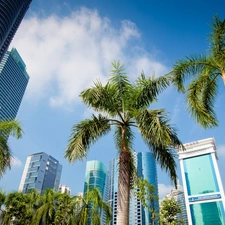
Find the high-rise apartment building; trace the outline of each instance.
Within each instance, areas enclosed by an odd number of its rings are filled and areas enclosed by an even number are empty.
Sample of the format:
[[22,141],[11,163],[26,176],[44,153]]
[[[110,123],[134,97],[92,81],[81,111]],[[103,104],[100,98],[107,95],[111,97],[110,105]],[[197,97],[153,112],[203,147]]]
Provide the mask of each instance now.
[[175,199],[181,208],[181,213],[178,213],[177,215],[177,219],[179,220],[183,220],[185,225],[188,225],[187,212],[186,213],[185,197],[183,187],[179,184],[178,183],[177,188],[172,189],[170,193],[167,196],[166,194],[166,198],[170,199],[173,198]]
[[56,159],[49,155],[43,152],[39,152],[41,153],[32,154],[28,156],[26,162],[23,173],[19,188],[19,192],[20,191],[24,193],[28,192],[30,190],[35,189],[41,193],[43,194],[44,190],[49,189],[53,189],[58,192],[59,187],[62,169],[62,165]]
[[26,66],[19,54],[15,48],[14,47],[11,51],[6,53],[0,64],[0,121],[5,119],[8,120],[15,119],[24,94],[26,88],[29,80],[29,77],[26,71]]
[[185,197],[188,220],[188,225],[209,225],[213,224],[218,225],[225,225],[225,198],[221,179],[217,163],[216,145],[214,138],[210,138],[201,140],[194,142],[188,143],[184,145],[187,150],[179,152],[179,157],[181,168],[181,173],[183,182]]
[[32,0],[0,0],[0,63],[9,46],[17,30],[20,25],[22,20],[25,15],[26,11],[27,11]]
[[[144,179],[148,180],[149,183],[154,185],[155,189],[155,195],[158,196],[158,184],[156,167],[156,163],[152,153],[150,152],[137,152],[139,153],[134,152],[134,158],[135,164],[137,171],[138,177],[142,177]],[[111,204],[113,211],[112,225],[117,224],[117,218],[118,196],[118,159],[113,159],[110,163],[110,168],[108,177],[108,200]],[[143,207],[140,201],[136,198],[138,197],[131,192],[130,201],[130,206],[129,225],[148,225],[153,222],[152,220],[152,216],[148,209]],[[158,201],[154,201],[151,205],[157,213],[159,209]]]

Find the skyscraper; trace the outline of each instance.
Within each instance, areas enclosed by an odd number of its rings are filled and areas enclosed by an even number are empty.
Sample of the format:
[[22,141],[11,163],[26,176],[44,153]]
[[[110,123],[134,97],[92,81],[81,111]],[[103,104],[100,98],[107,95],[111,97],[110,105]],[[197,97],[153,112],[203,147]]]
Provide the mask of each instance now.
[[102,196],[104,195],[105,188],[106,182],[106,178],[107,172],[106,168],[102,162],[95,160],[92,161],[88,161],[86,165],[85,181],[84,188],[84,194],[87,190],[88,189],[97,188],[99,189]]
[[[107,195],[106,194],[108,189],[106,179],[107,181],[107,170],[103,163],[99,161],[95,160],[91,161],[88,161],[86,165],[85,179],[84,188],[84,194],[88,191],[86,190],[90,190],[94,188],[98,188],[102,196],[104,201],[107,201],[106,197]],[[104,213],[100,212],[101,214],[101,224],[105,224],[106,219]],[[87,223],[90,224],[90,222]]]
[[[158,196],[158,183],[157,178],[156,163],[154,158],[151,152],[137,152],[139,153],[134,152],[134,159],[137,170],[138,177],[142,177],[144,179],[148,180],[149,183],[154,185],[155,189],[155,195]],[[110,163],[109,175],[108,182],[108,199],[111,204],[113,211],[112,225],[116,224],[117,217],[118,195],[118,159],[113,159]],[[131,193],[130,202],[130,206],[129,225],[149,225],[152,221],[151,214],[147,208],[142,207],[141,202],[137,198],[137,196]],[[154,201],[151,205],[157,213],[159,209],[158,201]]]
[[209,225],[213,224],[220,225],[225,225],[225,198],[222,184],[218,167],[217,163],[216,146],[215,141],[212,137],[207,139],[201,140],[194,142],[188,143],[184,145],[187,150],[179,152],[179,157],[181,168],[181,173],[183,182],[185,197],[188,220],[188,225]]
[[6,53],[0,64],[0,121],[4,119],[8,119],[10,120],[15,118],[16,116],[21,102],[27,85],[28,83],[29,77],[26,71],[26,66],[19,54],[15,48],[14,47],[11,51]]
[[60,178],[61,178],[62,166],[56,159],[49,155],[43,152],[40,153],[32,154],[28,156],[26,162],[23,173],[19,188],[19,192],[20,191],[24,193],[28,192],[30,190],[35,189],[41,193],[43,194],[44,190],[49,189],[53,189],[57,192],[59,188]]
[[0,0],[0,63],[11,42],[26,12],[27,11],[32,0]]

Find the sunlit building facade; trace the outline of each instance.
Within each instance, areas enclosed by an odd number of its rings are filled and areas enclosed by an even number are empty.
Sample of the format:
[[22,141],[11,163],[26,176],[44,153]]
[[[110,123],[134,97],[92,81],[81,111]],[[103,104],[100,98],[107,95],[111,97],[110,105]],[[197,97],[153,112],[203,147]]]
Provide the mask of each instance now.
[[21,192],[26,193],[33,189],[35,189],[42,194],[43,194],[46,189],[53,189],[58,192],[59,188],[59,187],[62,169],[62,165],[60,164],[58,160],[57,160],[51,156],[43,152],[39,152],[41,153],[32,154],[28,156],[26,162],[21,180],[19,188],[20,193]]
[[0,0],[0,63],[12,40],[26,13],[32,0]]
[[29,79],[29,77],[26,71],[26,66],[24,62],[15,48],[11,49],[13,50],[7,52],[2,60],[0,64],[0,121],[3,120],[10,120],[15,119],[16,116],[28,83]]
[[223,188],[217,163],[216,147],[215,140],[212,138],[202,140],[185,144],[186,151],[179,151],[179,158],[181,167],[181,171],[184,189],[186,205],[188,220],[188,225],[209,225],[213,224],[218,225],[225,225],[225,200]]

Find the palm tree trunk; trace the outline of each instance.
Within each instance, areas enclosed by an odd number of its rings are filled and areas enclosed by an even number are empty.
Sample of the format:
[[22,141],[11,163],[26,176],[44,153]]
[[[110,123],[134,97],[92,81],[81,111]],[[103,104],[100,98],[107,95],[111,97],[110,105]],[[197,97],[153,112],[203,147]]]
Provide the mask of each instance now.
[[122,150],[120,154],[119,162],[119,166],[118,185],[118,206],[117,221],[117,225],[129,225],[129,209],[130,189],[130,165],[131,153],[128,151],[126,151]]

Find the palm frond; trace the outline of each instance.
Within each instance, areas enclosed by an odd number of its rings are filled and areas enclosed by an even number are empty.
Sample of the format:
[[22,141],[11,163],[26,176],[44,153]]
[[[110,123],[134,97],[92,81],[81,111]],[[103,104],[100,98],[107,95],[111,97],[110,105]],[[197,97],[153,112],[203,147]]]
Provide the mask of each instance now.
[[12,136],[18,139],[22,137],[22,133],[23,133],[20,122],[16,120],[6,121],[8,120],[4,120],[0,122],[0,136],[5,137]]
[[96,81],[94,84],[94,87],[88,89],[81,92],[80,96],[85,104],[93,109],[98,112],[103,112],[113,117],[119,114],[117,113],[121,111],[121,104],[117,96],[117,95],[115,87],[108,82],[104,87],[100,81]]
[[139,130],[146,144],[150,147],[150,151],[152,151],[156,159],[165,170],[169,172],[171,179],[176,183],[175,177],[176,179],[175,163],[174,158],[173,160],[174,155],[170,149],[175,149],[182,145],[181,141],[178,138],[176,131],[176,129],[169,124],[169,119],[166,114],[164,110],[141,110],[136,117],[137,122],[139,127]]
[[139,108],[148,107],[149,105],[157,100],[157,96],[167,87],[170,85],[171,80],[171,76],[161,76],[157,78],[154,78],[154,76],[147,78],[145,76],[143,72],[140,77],[136,80],[136,84],[134,94],[135,92],[135,98],[132,99],[136,102],[134,104],[135,108]]
[[97,140],[97,139],[106,134],[110,131],[110,122],[108,118],[101,115],[96,116],[92,114],[92,119],[87,119],[73,126],[72,132],[67,149],[65,153],[65,158],[67,158],[69,162],[73,162],[77,160],[81,160],[87,156],[87,153],[91,144],[94,144]]
[[124,65],[120,64],[120,61],[116,62],[113,62],[112,64],[114,68],[111,72],[112,76],[109,80],[110,84],[114,87],[116,98],[115,100],[120,102],[118,110],[124,113],[125,111],[125,110],[129,104],[130,98],[130,92],[131,92],[133,88],[127,76],[126,75]]
[[220,67],[224,68],[225,56],[225,20],[220,20],[217,15],[216,16],[215,14],[213,23],[211,27],[212,31],[210,37],[210,41],[212,54],[214,58]]
[[199,124],[205,128],[209,128],[218,125],[218,123],[214,109],[214,103],[217,92],[218,87],[217,83],[216,76],[210,76],[210,71],[204,71],[197,79],[193,80],[191,84],[189,86],[187,92],[187,102],[189,106],[189,110],[192,116],[196,119]]
[[174,65],[173,69],[170,73],[173,79],[173,83],[177,86],[178,90],[184,92],[185,88],[184,86],[185,80],[185,79],[190,78],[196,76],[201,73],[201,72],[207,68],[211,68],[211,71],[216,70],[218,69],[215,64],[215,63],[211,57],[209,57],[201,55],[192,55],[194,56],[186,57],[186,60],[178,60],[176,64]]
[[7,169],[11,169],[11,160],[12,156],[10,148],[7,143],[7,139],[4,137],[0,136],[0,177],[5,173]]

